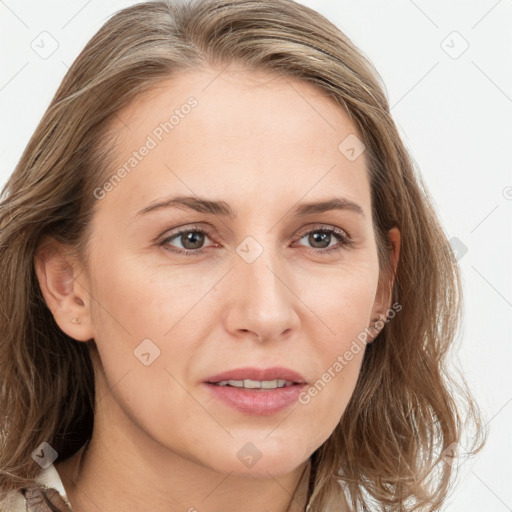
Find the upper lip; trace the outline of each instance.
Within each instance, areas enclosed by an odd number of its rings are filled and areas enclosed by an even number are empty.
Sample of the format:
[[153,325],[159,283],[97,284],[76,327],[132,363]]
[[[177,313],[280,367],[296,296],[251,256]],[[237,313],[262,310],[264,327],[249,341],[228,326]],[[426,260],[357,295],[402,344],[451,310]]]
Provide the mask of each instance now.
[[306,382],[305,378],[299,373],[293,370],[284,367],[276,366],[269,368],[263,369],[252,367],[247,367],[234,369],[223,372],[207,378],[204,382],[211,383],[217,383],[221,381],[234,380],[243,380],[247,379],[261,381],[286,380],[298,384],[305,384]]

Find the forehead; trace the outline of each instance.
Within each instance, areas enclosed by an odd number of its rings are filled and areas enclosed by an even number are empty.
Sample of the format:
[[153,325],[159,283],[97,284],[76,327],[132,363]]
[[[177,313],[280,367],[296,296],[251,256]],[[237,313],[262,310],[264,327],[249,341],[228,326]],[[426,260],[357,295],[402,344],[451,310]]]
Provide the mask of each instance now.
[[115,164],[106,178],[123,169],[122,179],[108,195],[108,203],[118,202],[117,207],[133,209],[168,193],[181,193],[234,198],[242,207],[258,196],[288,202],[336,191],[361,202],[370,201],[364,152],[356,159],[348,159],[341,149],[347,137],[362,138],[353,122],[335,101],[313,85],[297,80],[268,73],[231,67],[223,70],[200,70],[183,72],[160,83],[136,99],[117,115],[112,126],[116,134]]

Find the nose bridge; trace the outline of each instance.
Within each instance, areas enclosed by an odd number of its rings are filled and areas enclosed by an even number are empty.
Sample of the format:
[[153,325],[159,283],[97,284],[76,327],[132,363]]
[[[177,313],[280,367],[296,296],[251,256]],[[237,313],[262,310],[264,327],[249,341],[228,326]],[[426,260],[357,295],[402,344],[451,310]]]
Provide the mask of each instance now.
[[250,330],[264,337],[278,336],[284,331],[291,328],[296,328],[297,317],[294,307],[294,295],[290,289],[289,276],[277,244],[271,243],[273,236],[269,234],[262,243],[251,237],[247,237],[236,249],[238,261],[235,266],[232,283],[233,299],[231,306],[235,311],[233,315],[236,324],[235,329]]
[[267,246],[253,262],[241,261],[238,265],[248,290],[253,291],[252,296],[256,297],[260,296],[266,299],[266,302],[276,301],[283,292],[283,286],[282,279],[278,279],[279,270],[282,266],[277,261],[278,257],[275,250]]

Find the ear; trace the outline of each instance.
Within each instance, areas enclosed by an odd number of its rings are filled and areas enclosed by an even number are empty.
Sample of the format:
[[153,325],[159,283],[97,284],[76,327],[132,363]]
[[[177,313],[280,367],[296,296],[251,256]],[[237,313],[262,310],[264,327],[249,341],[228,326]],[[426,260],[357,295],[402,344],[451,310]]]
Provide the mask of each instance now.
[[401,236],[399,229],[395,227],[388,231],[388,238],[391,249],[389,255],[391,267],[391,276],[382,276],[380,277],[374,305],[372,310],[371,323],[369,329],[371,333],[368,343],[374,340],[384,325],[387,317],[387,313],[391,306],[391,299],[394,281],[399,258]]
[[87,341],[94,337],[91,323],[89,295],[86,290],[90,288],[85,280],[85,289],[78,282],[78,278],[85,279],[85,275],[77,259],[52,237],[45,237],[37,247],[34,257],[34,266],[41,290],[47,305],[60,329],[69,336],[78,341]]

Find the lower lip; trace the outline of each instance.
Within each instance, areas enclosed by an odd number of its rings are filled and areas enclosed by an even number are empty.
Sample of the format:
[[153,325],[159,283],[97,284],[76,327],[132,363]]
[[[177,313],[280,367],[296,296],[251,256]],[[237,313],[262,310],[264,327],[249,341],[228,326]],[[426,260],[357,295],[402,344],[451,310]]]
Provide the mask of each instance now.
[[229,386],[220,386],[209,383],[204,383],[214,394],[218,398],[225,403],[233,407],[242,413],[265,416],[274,414],[285,409],[297,401],[299,395],[306,384],[297,384],[286,387],[267,390],[238,388]]

